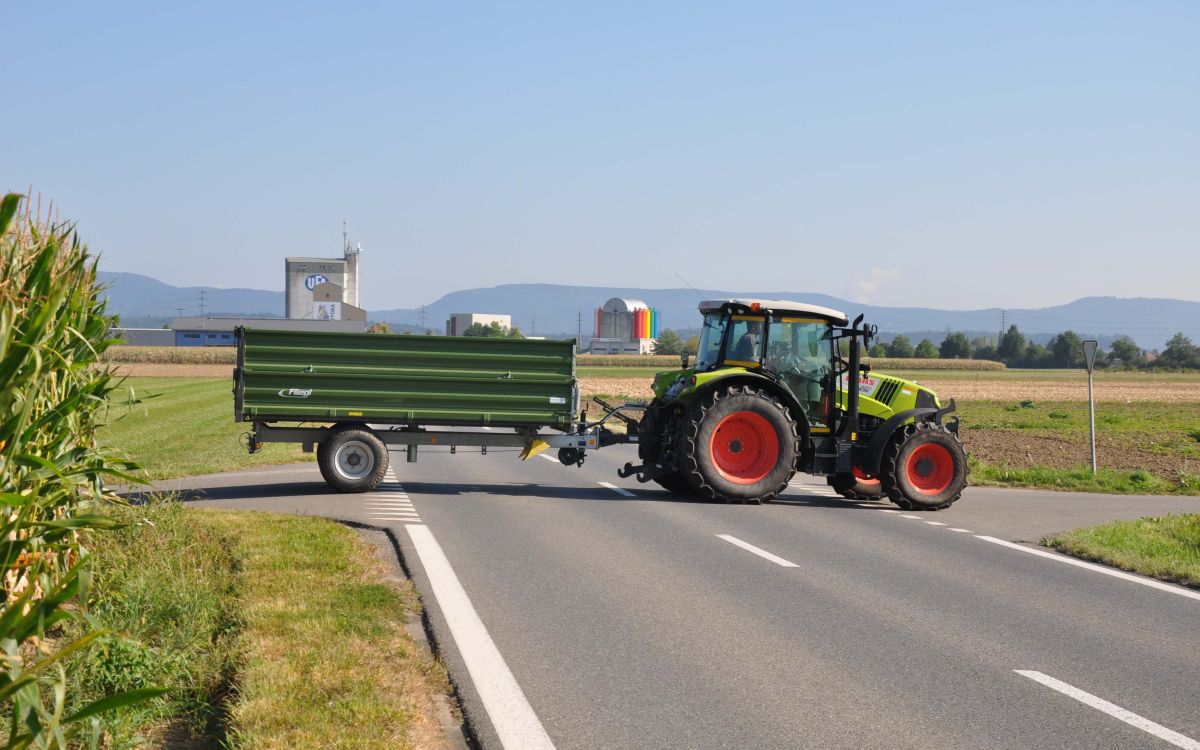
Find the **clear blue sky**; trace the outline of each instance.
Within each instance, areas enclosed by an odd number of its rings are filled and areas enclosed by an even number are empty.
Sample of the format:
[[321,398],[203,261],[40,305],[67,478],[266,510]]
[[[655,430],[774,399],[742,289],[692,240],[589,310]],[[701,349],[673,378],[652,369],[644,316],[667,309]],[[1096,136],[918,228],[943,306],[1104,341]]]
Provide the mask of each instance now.
[[343,216],[364,249],[363,302],[372,309],[416,306],[458,288],[522,282],[678,287],[677,271],[698,287],[826,292],[869,303],[944,307],[1043,306],[1088,295],[1200,297],[1200,2],[861,3],[587,3],[174,3],[152,3],[10,3],[4,11],[0,189],[36,188],[75,220],[107,270],[138,271],[171,283],[282,289],[284,255],[337,255]]

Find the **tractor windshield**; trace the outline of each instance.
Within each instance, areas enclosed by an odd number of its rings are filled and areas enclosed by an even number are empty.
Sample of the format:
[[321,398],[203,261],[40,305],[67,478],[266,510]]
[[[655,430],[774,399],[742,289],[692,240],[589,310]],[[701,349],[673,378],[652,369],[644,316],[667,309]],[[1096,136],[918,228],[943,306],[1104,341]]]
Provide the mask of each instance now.
[[719,313],[709,313],[704,316],[703,328],[699,342],[695,363],[695,371],[707,371],[717,364],[725,328],[725,318]]

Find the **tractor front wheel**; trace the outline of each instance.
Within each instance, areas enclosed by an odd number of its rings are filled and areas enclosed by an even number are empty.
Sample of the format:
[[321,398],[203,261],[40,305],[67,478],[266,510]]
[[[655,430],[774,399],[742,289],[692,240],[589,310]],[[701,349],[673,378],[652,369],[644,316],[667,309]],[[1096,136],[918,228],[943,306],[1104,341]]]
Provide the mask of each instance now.
[[828,477],[828,484],[837,492],[847,499],[869,501],[881,499],[883,492],[879,478],[865,473],[856,467],[851,475],[836,475]]
[[939,510],[948,507],[960,497],[967,482],[967,456],[958,437],[944,426],[934,422],[920,422],[900,429],[889,444],[884,456],[881,471],[882,491],[897,505],[908,510]]
[[798,425],[784,404],[775,396],[751,386],[733,386],[727,389],[717,389],[694,405],[687,418],[681,443],[680,460],[683,475],[696,492],[707,498],[727,502],[757,504],[772,499],[785,489],[792,475],[801,444]]

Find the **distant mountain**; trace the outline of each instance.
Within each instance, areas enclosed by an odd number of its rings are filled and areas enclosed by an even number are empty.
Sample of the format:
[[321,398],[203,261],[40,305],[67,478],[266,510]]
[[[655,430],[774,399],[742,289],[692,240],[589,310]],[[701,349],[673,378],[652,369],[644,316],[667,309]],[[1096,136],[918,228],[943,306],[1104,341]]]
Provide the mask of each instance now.
[[131,327],[158,327],[180,314],[195,315],[200,313],[201,291],[205,298],[205,313],[213,315],[247,315],[259,317],[283,317],[284,305],[284,293],[251,289],[224,289],[212,287],[176,287],[143,275],[132,273],[99,271],[99,281],[105,286],[110,308],[120,314],[122,324]]
[[[755,297],[800,300],[841,310],[852,316],[862,313],[879,328],[885,339],[902,332],[915,342],[927,337],[938,343],[946,331],[964,331],[972,335],[996,335],[1003,324],[1016,325],[1028,336],[1041,341],[1068,328],[1084,336],[1095,336],[1105,346],[1115,335],[1129,335],[1144,348],[1159,349],[1179,330],[1200,342],[1200,302],[1149,298],[1088,297],[1064,305],[1032,309],[942,310],[924,307],[890,307],[860,304],[829,295],[805,292],[737,292],[725,290],[647,289],[623,287],[591,287],[545,284],[512,284],[452,292],[425,307],[425,327],[441,332],[450,313],[476,312],[510,314],[516,326],[528,334],[574,337],[578,319],[585,338],[594,330],[594,311],[612,296],[638,299],[661,312],[663,328],[692,329],[698,325],[697,303],[703,298]],[[124,325],[157,327],[173,318],[181,307],[188,316],[198,314],[200,291],[205,292],[207,313],[214,315],[243,315],[280,318],[284,308],[284,293],[249,289],[221,289],[210,287],[176,287],[134,273],[100,272],[101,281],[107,285],[110,308],[120,313]],[[369,310],[369,320],[387,322],[398,328],[418,327],[421,315],[417,307]]]

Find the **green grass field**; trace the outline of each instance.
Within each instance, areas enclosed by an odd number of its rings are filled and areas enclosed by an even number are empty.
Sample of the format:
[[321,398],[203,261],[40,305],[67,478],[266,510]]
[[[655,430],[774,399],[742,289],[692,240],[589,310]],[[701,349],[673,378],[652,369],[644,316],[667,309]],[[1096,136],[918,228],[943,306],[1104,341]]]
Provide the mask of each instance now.
[[312,454],[304,454],[296,444],[270,444],[251,457],[242,446],[240,436],[249,430],[249,423],[235,423],[230,381],[226,379],[150,378],[127,378],[123,389],[117,392],[109,408],[107,425],[99,431],[98,439],[102,445],[116,450],[140,464],[147,479],[162,479],[313,459]]

